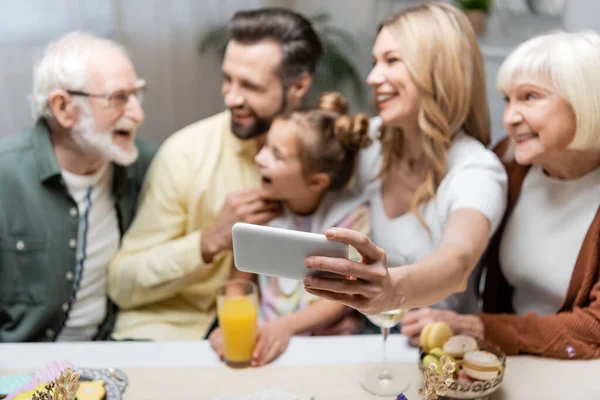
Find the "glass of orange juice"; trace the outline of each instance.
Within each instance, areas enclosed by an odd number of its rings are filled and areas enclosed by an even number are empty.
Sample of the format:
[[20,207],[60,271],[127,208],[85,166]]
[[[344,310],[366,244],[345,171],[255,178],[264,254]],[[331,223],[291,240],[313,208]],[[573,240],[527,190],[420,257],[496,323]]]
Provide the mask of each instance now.
[[219,325],[223,333],[224,345],[224,357],[227,365],[237,368],[243,368],[250,365],[252,354],[256,341],[258,325],[257,321],[258,315],[258,289],[256,284],[251,281],[242,279],[234,279],[221,286],[217,291],[217,310]]

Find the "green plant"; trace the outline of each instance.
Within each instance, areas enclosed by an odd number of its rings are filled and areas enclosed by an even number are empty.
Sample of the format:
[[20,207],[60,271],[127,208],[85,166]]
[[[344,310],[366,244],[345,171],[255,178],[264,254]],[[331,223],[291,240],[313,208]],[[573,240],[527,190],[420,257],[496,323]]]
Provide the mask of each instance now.
[[489,14],[492,7],[492,0],[455,0],[460,7],[465,10],[482,10],[485,14]]
[[[334,26],[330,23],[331,15],[324,13],[318,13],[309,18],[320,37],[324,48],[323,56],[317,66],[313,79],[313,86],[306,99],[312,102],[322,93],[328,91],[338,91],[348,96],[348,89],[360,105],[364,105],[364,91],[363,80],[349,54],[358,54],[358,46],[352,34],[343,29]],[[205,32],[200,41],[198,48],[200,53],[215,52],[222,61],[228,40],[227,25],[220,25],[211,28]]]

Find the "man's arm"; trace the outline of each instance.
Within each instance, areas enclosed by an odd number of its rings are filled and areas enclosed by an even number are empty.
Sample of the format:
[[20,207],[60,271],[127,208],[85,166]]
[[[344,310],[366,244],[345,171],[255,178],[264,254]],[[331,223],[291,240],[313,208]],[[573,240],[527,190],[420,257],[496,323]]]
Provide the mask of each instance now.
[[186,234],[187,212],[187,199],[192,170],[184,152],[179,151],[173,143],[166,142],[154,159],[148,172],[141,195],[136,217],[130,228],[124,236],[121,248],[109,266],[109,277],[108,292],[113,301],[122,308],[130,308],[158,301],[174,295],[188,284],[190,275],[201,267],[208,267],[200,257],[201,235],[199,231]]

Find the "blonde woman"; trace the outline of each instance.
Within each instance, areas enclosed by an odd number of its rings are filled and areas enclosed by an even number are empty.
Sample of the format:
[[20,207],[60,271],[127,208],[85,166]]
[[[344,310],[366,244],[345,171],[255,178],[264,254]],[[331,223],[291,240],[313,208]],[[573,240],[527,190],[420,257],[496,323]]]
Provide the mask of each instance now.
[[600,36],[595,32],[567,33],[559,32],[534,38],[521,45],[506,59],[499,71],[498,88],[506,97],[504,123],[509,138],[500,143],[496,150],[505,161],[509,179],[509,198],[508,211],[500,228],[492,241],[486,263],[488,270],[484,295],[484,314],[461,315],[448,311],[422,309],[406,317],[405,333],[416,339],[423,325],[434,320],[448,321],[456,331],[486,338],[498,344],[508,354],[526,353],[558,358],[600,358],[600,96]]
[[367,81],[373,88],[381,122],[381,140],[365,151],[361,160],[358,185],[369,183],[367,188],[371,193],[372,240],[357,232],[337,228],[326,231],[328,238],[353,245],[363,256],[362,263],[328,257],[313,257],[305,260],[308,268],[351,276],[358,279],[307,278],[304,283],[310,293],[348,305],[368,314],[399,308],[412,308],[438,303],[456,309],[476,303],[474,290],[470,300],[447,298],[455,293],[465,291],[469,277],[482,255],[505,210],[507,178],[500,160],[486,148],[490,140],[488,107],[486,99],[483,62],[474,33],[464,14],[453,6],[438,2],[429,2],[396,14],[381,24],[373,49],[374,65]]

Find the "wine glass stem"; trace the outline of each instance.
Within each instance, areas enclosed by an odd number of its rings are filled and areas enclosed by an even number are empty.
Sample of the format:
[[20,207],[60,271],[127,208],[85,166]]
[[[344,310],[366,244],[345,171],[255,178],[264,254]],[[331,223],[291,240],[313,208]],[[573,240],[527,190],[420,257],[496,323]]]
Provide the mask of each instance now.
[[379,375],[379,379],[382,380],[389,380],[391,377],[387,367],[387,356],[386,347],[387,339],[390,333],[390,328],[381,328],[382,333],[383,337],[383,362],[381,371]]

